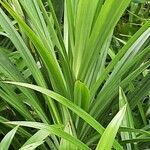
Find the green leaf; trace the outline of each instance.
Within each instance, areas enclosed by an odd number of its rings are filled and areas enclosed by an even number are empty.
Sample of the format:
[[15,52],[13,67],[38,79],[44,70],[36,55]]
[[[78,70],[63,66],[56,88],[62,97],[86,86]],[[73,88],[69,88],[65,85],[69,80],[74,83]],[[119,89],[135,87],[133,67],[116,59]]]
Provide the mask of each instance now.
[[[23,128],[19,127],[17,133],[22,136],[28,138],[32,135],[31,134],[25,130]],[[6,124],[4,124],[5,123],[3,122],[8,122],[9,120],[1,116],[0,117],[0,123],[3,123],[4,126],[5,125],[5,127],[14,128],[14,125]]]
[[[95,60],[97,60],[98,56],[99,56],[98,54],[100,53],[103,46],[103,42],[104,44],[108,38],[113,31],[117,23],[124,11],[127,7],[129,4],[131,0],[125,0],[127,1],[121,0],[106,0],[103,5],[98,14],[97,20],[95,22],[91,31],[90,37],[87,42],[86,48],[87,48],[82,59],[82,61],[78,75],[78,79],[84,80],[86,75],[86,72],[90,70],[89,69],[91,70],[94,64]],[[111,15],[109,14],[113,14],[113,16]],[[106,27],[107,25],[107,29]]]
[[[128,102],[124,93],[121,87],[119,89],[119,106],[120,110],[126,103],[127,105],[127,107],[126,112],[123,119],[121,126],[121,127],[125,127],[134,128],[134,123],[131,110],[130,109]],[[136,138],[136,135],[133,133],[131,134],[127,132],[123,132],[125,133],[121,133],[121,139],[124,140],[131,138]],[[128,144],[126,145],[128,150],[132,150],[132,148],[130,144]]]
[[[111,150],[111,148],[112,148],[115,137],[120,126],[126,111],[126,104],[116,115],[109,124],[105,130],[96,148],[96,150]],[[109,143],[108,140],[108,135],[109,137]]]
[[[63,126],[61,125],[50,125],[42,123],[36,122],[19,121],[18,121],[11,121],[13,122],[8,122],[6,123],[13,124],[22,126],[29,127],[39,129],[41,129],[45,131],[44,133],[47,132],[50,134],[54,134],[58,136],[67,140],[79,148],[83,149],[84,150],[89,150],[89,148],[83,143],[79,140],[69,134],[65,132],[61,129],[59,129]],[[35,140],[35,137],[33,137],[33,140]],[[31,143],[31,141],[27,141],[30,143]]]
[[[6,32],[10,35],[9,37],[19,52],[20,52],[32,74],[38,85],[45,87],[47,87],[47,84],[41,72],[37,66],[37,65],[30,52],[30,51],[19,34],[14,27],[10,20],[3,11],[4,10],[0,9],[0,20],[2,20],[0,23]],[[12,13],[13,14],[18,18],[23,25],[22,26],[23,29],[26,28],[30,31],[29,32],[25,32],[29,34],[32,40],[39,46],[41,46],[47,51],[45,47],[41,41],[31,29],[27,25],[22,18],[15,13],[10,7],[10,6],[6,4],[6,6]],[[52,100],[50,99],[48,102],[49,108],[53,118],[55,122],[61,122],[60,116],[56,107]],[[40,116],[44,122],[48,122],[43,115],[42,112],[38,111],[40,114],[41,112]],[[60,83],[57,79],[57,87]],[[38,50],[42,50],[43,49],[38,47]],[[48,55],[46,53],[44,57]],[[60,89],[65,89],[64,87]],[[40,41],[41,42],[36,42],[38,41],[36,40]],[[1,1],[0,1],[1,3],[3,2]],[[47,99],[47,97],[44,98]],[[3,4],[5,5],[4,2]],[[57,73],[59,74],[56,70]],[[25,31],[27,31],[26,29]],[[12,35],[14,36],[11,36]],[[37,37],[37,40],[36,39]]]
[[18,128],[18,126],[15,127],[15,128],[10,131],[10,132],[6,134],[4,138],[2,140],[0,144],[0,149],[3,150],[8,150],[11,143],[16,132]]
[[[104,71],[104,72],[97,81],[93,87],[91,91],[92,94],[95,94],[96,90],[101,84],[104,80],[104,79],[107,79],[103,87],[98,94],[96,101],[92,106],[91,111],[90,113],[95,117],[96,117],[101,114],[106,107],[111,103],[110,98],[116,95],[117,94],[117,90],[119,87],[119,83],[121,79],[122,76],[125,75],[126,72],[129,71],[129,68],[132,67],[133,63],[131,63],[133,58],[135,58],[140,49],[145,41],[149,38],[150,30],[148,27],[150,22],[148,22],[127,42],[127,43],[119,52],[109,65],[108,65]],[[107,77],[107,76],[111,69],[113,69],[111,75],[110,73],[108,80]],[[136,61],[134,60],[136,63],[137,61],[136,59]],[[114,68],[114,69],[112,68],[113,66]],[[134,44],[133,42],[134,40]],[[120,59],[121,57],[121,61]]]
[[18,22],[19,23],[26,34],[30,39],[32,41],[43,61],[46,66],[46,68],[48,72],[51,77],[52,84],[54,89],[58,92],[64,95],[69,94],[66,91],[66,86],[63,75],[61,71],[60,67],[56,59],[50,50],[49,52],[47,48],[41,40],[27,24],[25,23],[23,19],[14,12],[10,6],[6,3],[1,2],[2,4],[8,11]]
[[131,133],[134,132],[132,133],[144,134],[148,136],[150,136],[150,132],[143,129],[138,129],[126,127],[120,127],[119,131],[122,132],[127,132]]
[[45,131],[47,130],[42,129],[38,131],[34,134],[34,135],[27,140],[19,150],[23,150],[27,149],[31,148],[29,149],[34,149],[40,145],[43,144],[44,140],[49,136],[49,132]]
[[128,95],[128,99],[131,100],[129,103],[131,105],[131,109],[134,109],[138,103],[138,101],[142,100],[148,93],[150,90],[150,73],[149,73],[142,79],[141,84],[137,84],[139,85],[134,89],[134,91]]
[[122,47],[122,48],[116,56],[110,63],[107,67],[102,75],[102,77],[101,75],[93,86],[92,88],[92,92],[90,93],[94,93],[95,95],[95,93],[99,87],[106,78],[107,76],[114,67],[124,55],[131,47],[136,47],[137,44],[139,44],[139,42],[136,42],[141,35],[147,30],[149,30],[150,25],[150,21],[148,21],[133,35],[127,43],[127,44]]
[[[54,92],[39,86],[28,84],[26,83],[12,82],[5,81],[5,83],[13,84],[16,85],[26,87],[40,92],[48,96],[49,96],[57,101],[67,107],[74,112],[89,124],[102,135],[104,131],[104,127],[101,126],[96,120],[83,110],[79,107],[72,103],[71,100],[69,100],[62,96]],[[122,149],[122,148],[116,140],[114,143],[114,147],[119,150]]]
[[86,111],[88,111],[90,102],[90,92],[87,86],[83,83],[79,81],[77,81],[75,82],[74,95],[74,103],[79,106]]
[[20,148],[19,150],[34,150],[39,146],[45,142],[43,141],[37,141],[39,142],[32,143]]
[[[87,86],[83,83],[79,81],[77,81],[75,82],[74,93],[74,103],[81,108],[87,112],[88,112],[90,103],[90,92]],[[74,117],[75,125],[77,129],[78,130],[80,130],[83,124],[83,122],[79,117],[75,115]],[[79,132],[81,131],[79,131],[77,131]]]
[[[0,20],[3,20],[0,23],[1,25],[4,29],[10,36],[9,36],[12,41],[21,54],[30,70],[32,73],[35,79],[39,85],[41,85],[45,86],[45,82],[42,75],[37,66],[37,65],[32,56],[30,53],[30,50],[28,49],[20,35],[17,32],[13,26],[13,25],[9,19],[5,14],[1,8],[0,9]],[[47,121],[48,123],[48,121],[45,115],[44,114],[43,110],[39,110],[41,109],[36,103],[35,101],[35,107],[36,105],[38,109],[38,113],[40,117],[41,117],[43,121]],[[15,72],[14,70],[13,72]]]
[[[71,143],[71,142],[64,139],[61,139],[60,143],[59,150],[65,150],[69,149],[74,150],[78,150],[78,148]],[[73,134],[72,128],[70,122],[68,122],[65,127],[64,131],[70,134],[70,135],[74,135]]]
[[[74,62],[73,63],[73,68],[75,76],[77,77],[82,61],[82,60],[84,56],[86,45],[90,36],[90,33],[94,16],[95,11],[98,4],[98,0],[94,0],[91,4],[91,1],[89,0],[83,0],[78,2],[76,15],[75,26],[75,45],[73,51]],[[83,8],[84,5],[84,10]]]

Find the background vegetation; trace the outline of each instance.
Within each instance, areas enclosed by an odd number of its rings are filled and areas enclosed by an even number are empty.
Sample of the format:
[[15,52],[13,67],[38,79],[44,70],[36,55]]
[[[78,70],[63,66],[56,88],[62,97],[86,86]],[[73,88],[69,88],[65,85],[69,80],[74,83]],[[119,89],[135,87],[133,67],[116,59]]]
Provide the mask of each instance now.
[[39,149],[44,150],[72,150],[85,149],[108,150],[112,149],[123,150],[142,150],[150,149],[150,37],[150,0],[95,0],[91,2],[91,0],[0,0],[0,138],[1,136],[0,150],[14,149],[27,150]]

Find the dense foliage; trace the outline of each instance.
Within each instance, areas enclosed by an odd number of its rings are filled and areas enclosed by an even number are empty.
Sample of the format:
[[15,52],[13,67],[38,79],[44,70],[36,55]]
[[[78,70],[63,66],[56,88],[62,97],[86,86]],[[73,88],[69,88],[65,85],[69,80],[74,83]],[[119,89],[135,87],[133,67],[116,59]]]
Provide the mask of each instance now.
[[37,149],[46,150],[76,150],[85,149],[108,150],[112,149],[121,150],[142,150],[150,148],[150,44],[150,0],[92,0],[52,0],[0,0],[0,135],[1,137],[0,150],[12,149],[29,150]]

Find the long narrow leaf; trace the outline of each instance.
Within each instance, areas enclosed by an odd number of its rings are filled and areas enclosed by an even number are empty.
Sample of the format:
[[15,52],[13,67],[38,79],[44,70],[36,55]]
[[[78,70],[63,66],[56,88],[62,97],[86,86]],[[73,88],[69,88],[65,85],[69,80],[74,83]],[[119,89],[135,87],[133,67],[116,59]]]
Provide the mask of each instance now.
[[[49,96],[57,101],[67,107],[74,112],[89,124],[102,135],[104,131],[104,127],[103,127],[92,117],[87,113],[84,111],[79,107],[75,105],[69,100],[62,96],[54,92],[44,88],[38,86],[25,83],[13,82],[7,82],[9,81],[5,82],[6,83],[12,84],[25,87],[38,91],[48,96]],[[114,147],[119,150],[120,150],[123,148],[119,145],[120,144],[115,141],[114,143]]]
[[[105,130],[101,138],[100,139],[100,140],[96,148],[96,150],[111,150],[116,134],[122,121],[126,111],[126,104],[117,114],[109,124]],[[109,137],[110,140],[108,140],[108,135]]]
[[15,128],[10,131],[10,132],[6,134],[4,138],[2,140],[0,144],[0,149],[3,150],[8,150],[14,136],[18,128],[18,126],[15,127]]

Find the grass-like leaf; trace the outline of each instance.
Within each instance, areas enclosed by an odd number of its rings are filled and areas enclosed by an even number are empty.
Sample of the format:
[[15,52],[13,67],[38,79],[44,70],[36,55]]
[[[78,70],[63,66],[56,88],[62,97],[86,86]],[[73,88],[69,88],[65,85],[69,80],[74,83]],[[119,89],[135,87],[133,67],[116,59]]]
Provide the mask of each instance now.
[[18,126],[15,127],[15,128],[10,131],[10,132],[6,134],[4,138],[2,140],[0,144],[0,149],[3,150],[8,150],[11,143],[16,132],[18,128]]
[[[115,137],[119,128],[119,126],[120,126],[126,111],[126,104],[116,115],[113,119],[109,124],[105,130],[96,148],[96,150],[111,150]],[[108,135],[109,137],[111,140],[108,140]]]

